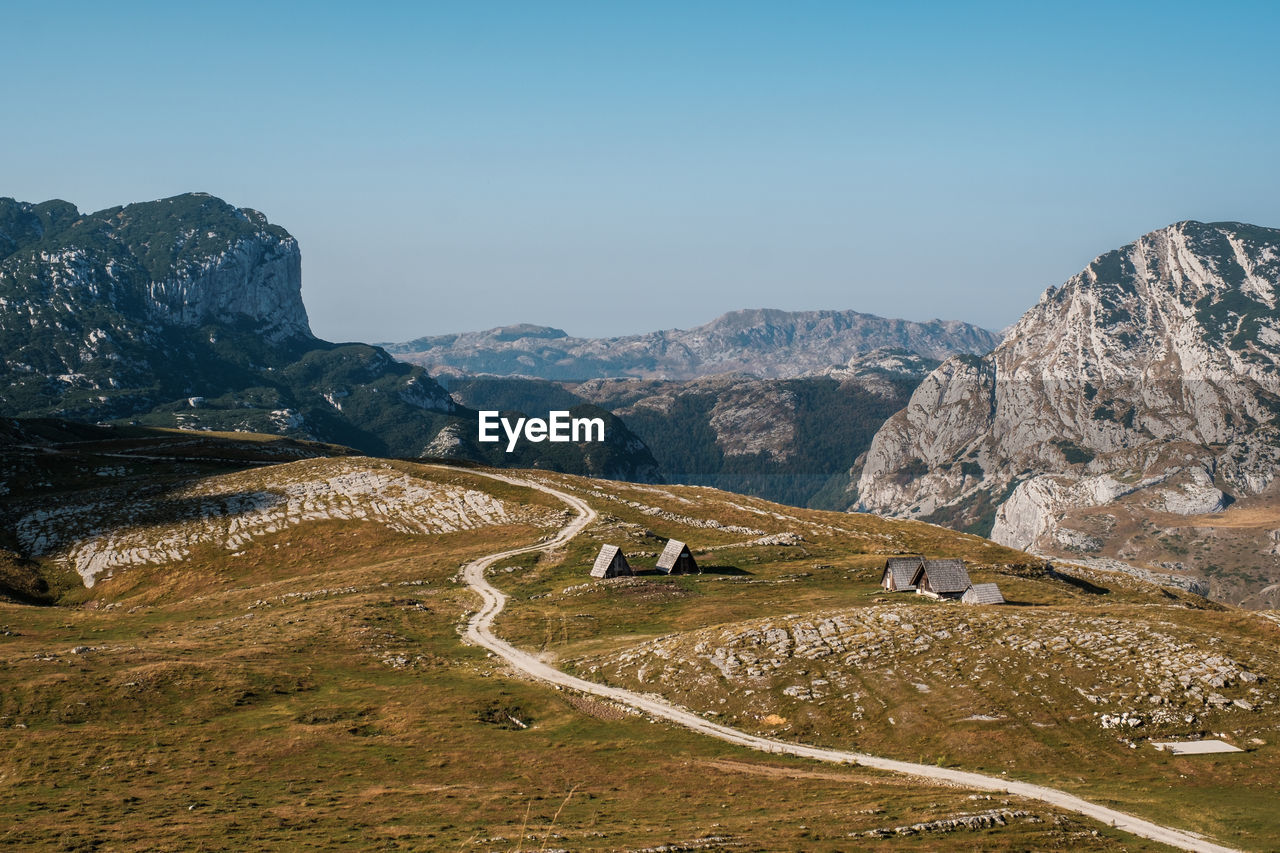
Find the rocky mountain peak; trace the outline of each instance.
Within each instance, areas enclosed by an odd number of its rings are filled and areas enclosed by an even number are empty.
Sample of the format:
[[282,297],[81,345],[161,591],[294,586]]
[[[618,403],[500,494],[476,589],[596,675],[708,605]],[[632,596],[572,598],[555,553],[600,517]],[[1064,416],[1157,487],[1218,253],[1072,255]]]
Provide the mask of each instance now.
[[300,252],[295,238],[257,211],[237,208],[206,193],[191,193],[84,214],[67,202],[53,201],[35,205],[0,199],[0,279],[6,283],[7,307],[21,302],[55,329],[64,319],[53,315],[65,313],[87,315],[103,308],[145,314],[149,322],[163,326],[195,327],[230,323],[255,331],[269,342],[312,337],[301,295]]
[[1043,546],[1066,507],[1103,505],[1134,493],[1154,511],[1202,513],[1266,489],[1280,469],[1277,421],[1280,416],[1280,316],[1275,297],[1280,278],[1280,231],[1240,223],[1183,221],[1151,232],[1121,248],[1102,254],[1061,286],[1048,289],[987,357],[949,359],[923,381],[906,408],[880,428],[868,452],[857,485],[859,503],[867,509],[967,526],[1019,547]]

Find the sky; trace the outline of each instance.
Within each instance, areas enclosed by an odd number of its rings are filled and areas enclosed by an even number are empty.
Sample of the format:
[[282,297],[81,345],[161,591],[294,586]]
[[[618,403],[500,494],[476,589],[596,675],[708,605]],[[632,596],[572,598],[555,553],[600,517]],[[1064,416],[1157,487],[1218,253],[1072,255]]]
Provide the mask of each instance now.
[[32,202],[61,197],[88,211],[199,190],[260,211],[298,237],[303,252],[303,294],[316,334],[332,340],[389,341],[531,321],[594,337],[694,326],[737,308],[848,309],[915,320],[958,319],[999,330],[1094,257],[1171,222],[1233,220],[1280,227],[1279,3],[1107,3],[609,2],[488,2],[147,4],[122,2],[5,4],[0,38],[7,70],[0,78],[0,194]]

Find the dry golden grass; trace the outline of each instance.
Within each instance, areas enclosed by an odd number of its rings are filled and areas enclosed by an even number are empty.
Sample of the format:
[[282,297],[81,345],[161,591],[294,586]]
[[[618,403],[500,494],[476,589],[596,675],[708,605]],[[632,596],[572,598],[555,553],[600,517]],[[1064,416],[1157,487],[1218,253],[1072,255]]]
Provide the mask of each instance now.
[[[254,540],[240,558],[206,548],[181,564],[133,567],[57,608],[0,603],[0,751],[0,847],[25,850],[518,849],[626,850],[670,843],[744,850],[864,850],[899,846],[904,842],[854,836],[860,833],[1006,806],[1005,800],[975,800],[962,791],[855,768],[834,769],[758,755],[622,712],[615,706],[512,679],[493,659],[459,641],[458,626],[476,601],[454,578],[460,566],[476,556],[546,535],[561,508],[544,496],[469,473],[397,463],[418,476],[469,485],[549,513],[547,522],[415,537],[356,522],[311,522]],[[1020,559],[1016,552],[936,528],[788,509],[699,489],[659,490],[606,484],[603,488],[664,511],[772,532],[803,528],[801,546],[749,546],[750,535],[665,520],[616,501],[592,500],[613,519],[556,558],[526,558],[494,581],[517,595],[501,628],[523,644],[562,653],[604,652],[660,633],[802,609],[869,604],[876,595],[872,568],[886,550],[956,550],[989,567]],[[1014,800],[1006,805],[1033,815],[990,830],[912,836],[907,843],[920,849],[1061,850],[1157,849],[1084,819]],[[689,540],[702,561],[722,572],[694,578],[642,578],[634,586],[592,587],[564,597],[563,588],[580,583],[598,540],[625,532],[629,549],[653,542],[648,530]],[[1023,598],[1072,603],[1091,594],[1032,575],[1012,580]],[[203,467],[136,461],[126,476],[181,478],[234,469],[225,461]],[[84,487],[86,469],[68,462],[49,499],[58,501]],[[527,472],[582,492],[602,488],[591,481]]]

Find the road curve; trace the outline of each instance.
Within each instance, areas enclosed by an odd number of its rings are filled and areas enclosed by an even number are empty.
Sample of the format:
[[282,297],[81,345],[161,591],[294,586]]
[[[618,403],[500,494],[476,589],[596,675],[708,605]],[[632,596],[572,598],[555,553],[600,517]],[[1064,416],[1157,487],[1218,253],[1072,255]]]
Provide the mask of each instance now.
[[523,553],[550,550],[571,540],[597,519],[597,514],[584,500],[535,482],[470,468],[469,473],[544,492],[568,504],[577,514],[555,537],[546,541],[485,556],[465,565],[462,574],[466,582],[482,598],[482,607],[469,618],[464,638],[501,656],[515,669],[541,681],[608,699],[650,715],[727,742],[769,753],[792,755],[835,764],[854,764],[984,791],[1006,793],[1040,801],[1093,818],[1121,830],[1183,850],[1210,853],[1240,853],[1237,849],[1218,845],[1194,834],[1160,825],[1056,789],[1000,777],[890,759],[867,754],[808,746],[757,736],[709,720],[657,698],[584,680],[564,673],[492,634],[492,622],[505,606],[507,596],[487,582],[484,573],[494,563]]

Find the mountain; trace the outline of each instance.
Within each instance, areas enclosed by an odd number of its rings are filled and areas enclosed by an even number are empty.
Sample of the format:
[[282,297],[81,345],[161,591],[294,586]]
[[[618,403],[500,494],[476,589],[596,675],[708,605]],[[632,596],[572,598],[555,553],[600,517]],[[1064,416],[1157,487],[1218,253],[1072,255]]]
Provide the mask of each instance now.
[[398,357],[438,373],[517,375],[559,380],[625,377],[683,380],[734,372],[769,378],[792,378],[841,364],[876,349],[893,347],[939,360],[955,353],[984,354],[999,341],[992,332],[964,323],[938,320],[919,323],[847,311],[788,312],[769,309],[732,311],[706,324],[689,330],[670,330],[611,338],[574,338],[560,329],[524,324],[478,332],[427,337],[384,347]]
[[[203,192],[83,214],[64,200],[31,204],[0,198],[0,372],[6,389],[0,393],[0,415],[222,430],[256,431],[338,443],[375,455],[415,456],[427,453],[641,480],[658,476],[650,453],[619,421],[611,418],[603,445],[523,444],[516,453],[464,440],[476,431],[476,412],[460,406],[420,368],[396,361],[383,349],[359,343],[333,344],[312,335],[301,295],[301,254],[296,239],[255,210],[237,208]],[[605,415],[591,408],[575,415]]]
[[[867,510],[938,522],[986,534],[1007,545],[1050,552],[1092,553],[1144,562],[1171,551],[1186,556],[1161,567],[1208,575],[1214,589],[1238,597],[1244,588],[1280,580],[1275,569],[1276,536],[1267,536],[1239,567],[1257,571],[1234,579],[1222,576],[1231,562],[1205,544],[1218,534],[1187,532],[1185,518],[1199,518],[1196,528],[1226,528],[1215,515],[1238,501],[1249,501],[1258,530],[1279,525],[1270,508],[1280,461],[1280,231],[1244,224],[1183,221],[1099,257],[1061,286],[1048,289],[988,356],[952,356],[918,386],[906,408],[887,421],[873,439],[858,476],[856,503]],[[1099,507],[1084,530],[1065,523],[1069,514]],[[1240,540],[1231,550],[1254,548]]]
[[455,399],[474,408],[542,411],[591,403],[620,417],[651,450],[666,481],[706,485],[794,505],[843,510],[849,470],[884,420],[903,407],[924,373],[938,362],[901,352],[881,350],[819,375],[785,379],[763,379],[735,374],[684,380],[606,378],[574,383],[518,377],[445,377],[441,379]]

